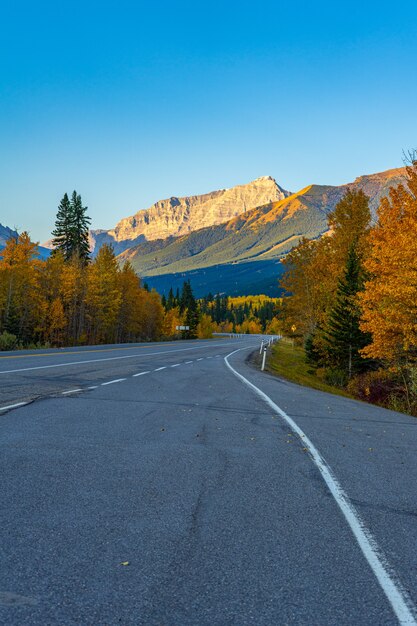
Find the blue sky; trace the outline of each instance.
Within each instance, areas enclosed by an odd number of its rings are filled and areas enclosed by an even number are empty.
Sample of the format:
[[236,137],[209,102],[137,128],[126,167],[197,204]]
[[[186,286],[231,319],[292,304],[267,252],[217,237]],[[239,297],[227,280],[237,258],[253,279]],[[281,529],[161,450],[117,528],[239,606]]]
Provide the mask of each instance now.
[[29,231],[35,240],[45,241],[53,226],[57,205],[64,192],[77,189],[88,206],[95,228],[111,228],[119,219],[168,196],[195,194],[243,183],[263,175],[273,175],[283,187],[295,191],[311,183],[342,184],[359,175],[402,166],[402,150],[417,147],[417,2],[249,2],[242,0],[199,2],[111,2],[71,1],[25,2],[2,0],[0,12],[0,223]]

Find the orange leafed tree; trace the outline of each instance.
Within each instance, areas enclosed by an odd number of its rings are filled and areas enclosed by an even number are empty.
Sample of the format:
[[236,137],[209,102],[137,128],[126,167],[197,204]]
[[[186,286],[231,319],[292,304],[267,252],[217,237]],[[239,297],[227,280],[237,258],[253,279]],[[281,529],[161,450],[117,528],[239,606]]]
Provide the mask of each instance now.
[[378,212],[378,222],[369,234],[370,251],[365,261],[365,267],[370,277],[360,298],[363,313],[362,329],[372,334],[372,343],[362,351],[367,356],[381,359],[394,364],[404,364],[417,362],[417,160],[407,168],[409,178],[407,186],[401,185],[390,190],[389,197],[382,199]]

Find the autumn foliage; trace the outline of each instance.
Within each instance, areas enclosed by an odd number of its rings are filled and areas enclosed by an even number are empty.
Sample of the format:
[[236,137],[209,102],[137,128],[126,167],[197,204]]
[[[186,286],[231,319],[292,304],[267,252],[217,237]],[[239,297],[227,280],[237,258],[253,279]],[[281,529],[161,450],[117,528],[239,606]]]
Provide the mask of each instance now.
[[371,224],[367,197],[361,192],[348,192],[329,216],[329,233],[317,241],[304,240],[285,258],[286,271],[281,284],[288,291],[283,306],[283,324],[287,334],[305,347],[308,362],[329,379],[337,379],[358,397],[410,412],[417,413],[417,161],[414,154],[407,168],[408,179],[404,184],[390,190],[389,196],[381,199],[375,224]]
[[58,346],[150,340],[159,338],[163,331],[163,308],[158,294],[144,289],[129,262],[120,267],[110,246],[104,245],[93,261],[87,264],[75,254],[69,261],[58,251],[45,261],[37,258],[36,245],[31,242],[27,233],[23,233],[17,237],[9,239],[0,259],[0,334],[5,332],[16,337],[20,345],[47,344]]

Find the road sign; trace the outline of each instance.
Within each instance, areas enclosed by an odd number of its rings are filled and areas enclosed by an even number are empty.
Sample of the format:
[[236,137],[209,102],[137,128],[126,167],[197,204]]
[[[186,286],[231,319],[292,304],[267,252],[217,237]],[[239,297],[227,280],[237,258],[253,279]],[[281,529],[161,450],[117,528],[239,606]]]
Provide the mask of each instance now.
[[190,328],[191,327],[182,325],[180,326],[176,326],[176,330],[184,331],[185,330],[190,330]]

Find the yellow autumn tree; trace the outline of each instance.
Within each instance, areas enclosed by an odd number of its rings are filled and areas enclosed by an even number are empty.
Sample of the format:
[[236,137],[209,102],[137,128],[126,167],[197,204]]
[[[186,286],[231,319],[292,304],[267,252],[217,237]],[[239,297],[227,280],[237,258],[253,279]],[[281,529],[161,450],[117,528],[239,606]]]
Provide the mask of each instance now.
[[162,329],[161,331],[163,336],[167,338],[177,336],[180,334],[176,327],[185,324],[183,317],[180,313],[179,307],[176,306],[166,311],[163,318]]
[[417,363],[417,160],[413,164],[407,168],[408,176],[407,186],[401,185],[390,190],[389,197],[382,198],[378,211],[378,221],[369,234],[370,251],[364,265],[370,276],[360,297],[363,320],[361,326],[363,330],[372,333],[372,343],[363,350],[364,355],[396,364]]
[[[83,263],[75,254],[69,261],[64,263],[61,274],[60,290],[60,294],[67,320],[67,345],[74,345],[86,343],[88,339],[85,327],[85,323],[87,283],[87,269]],[[48,263],[53,261],[48,259]]]
[[284,331],[297,335],[300,341],[304,341],[308,336],[313,336],[317,348],[321,346],[323,339],[321,330],[326,327],[329,313],[334,303],[339,280],[344,272],[349,251],[353,245],[360,259],[366,255],[367,241],[371,218],[369,207],[369,199],[361,190],[355,191],[348,190],[328,216],[328,234],[315,241],[304,239],[287,256],[284,261],[286,270],[280,285],[287,291],[288,297],[284,299],[283,310]]
[[28,232],[24,232],[17,237],[10,238],[7,242],[0,261],[0,329],[5,330],[17,336],[19,340],[25,343],[38,340],[40,333],[39,323],[42,318],[42,311],[44,307],[42,291],[40,287],[41,274],[43,263],[38,257],[36,244],[31,241]]
[[213,337],[213,332],[215,328],[215,324],[212,322],[211,317],[207,314],[202,314],[199,321],[197,328],[197,335],[199,339],[205,339]]
[[119,283],[119,267],[113,249],[110,245],[104,244],[100,249],[94,261],[88,266],[87,273],[86,316],[88,324],[88,335],[90,343],[113,343],[116,339],[118,317],[122,299]]

